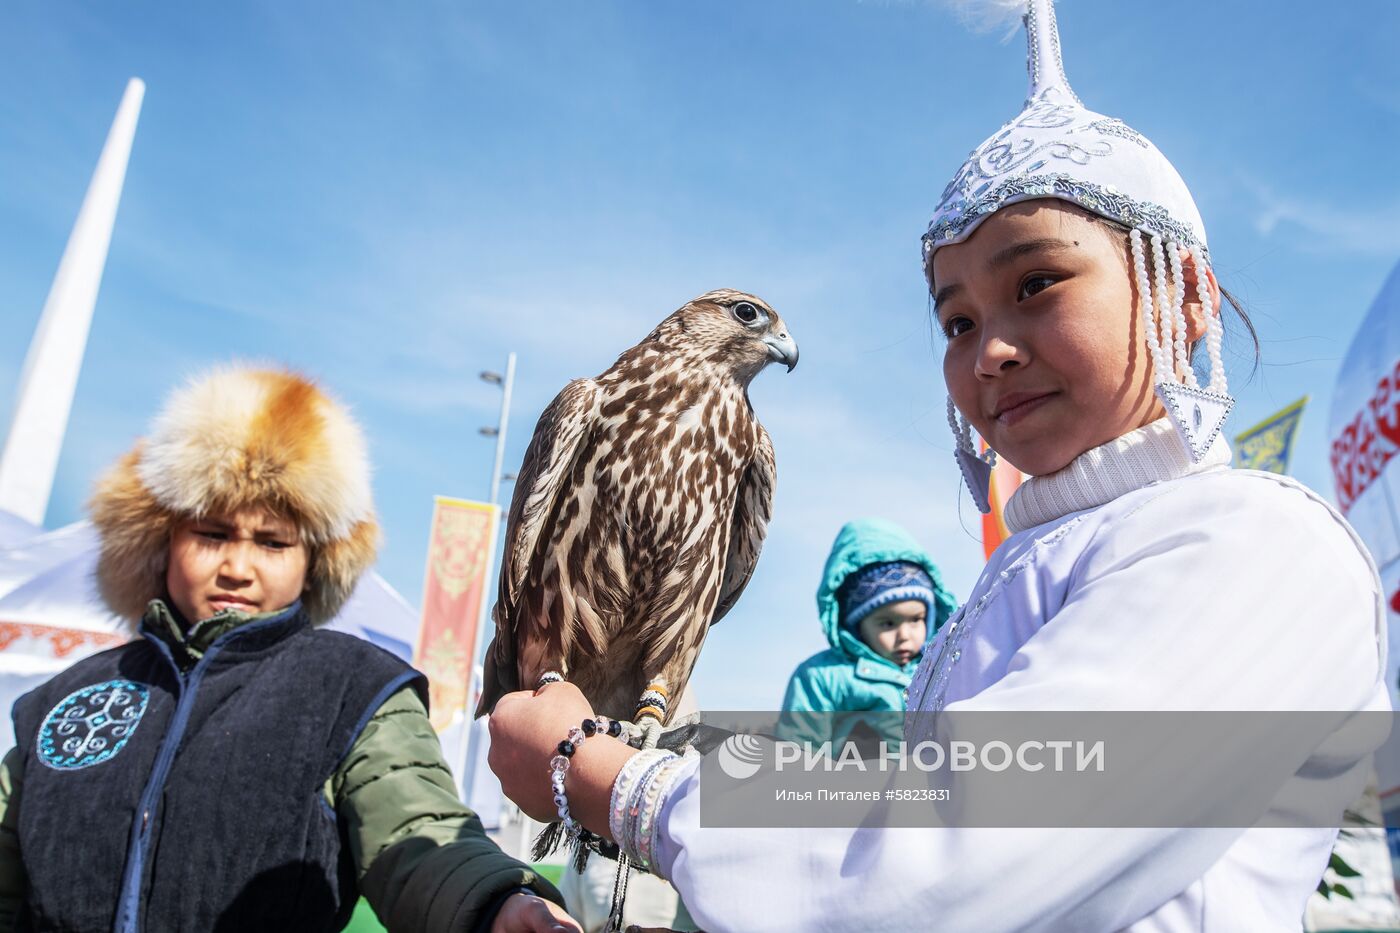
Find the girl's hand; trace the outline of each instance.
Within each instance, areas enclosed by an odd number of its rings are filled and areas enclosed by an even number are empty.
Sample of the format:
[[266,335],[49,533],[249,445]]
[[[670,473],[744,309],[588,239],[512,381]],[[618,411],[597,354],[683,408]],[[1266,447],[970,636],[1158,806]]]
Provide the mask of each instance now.
[[[559,819],[550,784],[549,762],[570,730],[596,714],[576,686],[564,682],[549,684],[536,693],[521,691],[501,697],[489,718],[490,744],[488,764],[501,782],[504,793],[528,815],[544,823]],[[585,740],[574,754],[565,782],[571,815],[587,828],[606,837],[609,833],[607,815],[612,785],[623,764],[635,752],[624,743],[609,736],[596,735]]]
[[[549,762],[570,730],[595,714],[579,690],[571,684],[564,682],[547,685],[538,692],[520,691],[501,697],[489,719],[490,744],[488,763],[501,782],[504,793],[534,819],[547,823],[558,818],[549,779]],[[568,775],[565,786],[573,784]]]
[[522,892],[509,896],[497,912],[489,933],[583,933],[580,926],[557,904],[540,897]]

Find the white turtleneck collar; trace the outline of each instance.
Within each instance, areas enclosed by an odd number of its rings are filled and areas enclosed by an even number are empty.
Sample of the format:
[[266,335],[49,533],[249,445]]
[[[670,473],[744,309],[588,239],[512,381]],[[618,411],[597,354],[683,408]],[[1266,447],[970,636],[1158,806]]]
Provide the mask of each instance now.
[[1072,513],[1102,505],[1127,493],[1150,484],[1225,467],[1231,462],[1231,451],[1223,436],[1218,436],[1200,463],[1192,463],[1186,448],[1169,419],[1165,417],[1083,453],[1057,472],[1027,479],[1011,496],[1004,509],[1004,521],[1013,534]]

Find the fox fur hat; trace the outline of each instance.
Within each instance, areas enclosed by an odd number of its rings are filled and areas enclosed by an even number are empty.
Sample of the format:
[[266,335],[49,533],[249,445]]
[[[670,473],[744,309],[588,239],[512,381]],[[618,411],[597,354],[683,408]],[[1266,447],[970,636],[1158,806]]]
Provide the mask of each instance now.
[[380,534],[373,510],[368,456],[362,432],[344,408],[306,378],[285,370],[233,366],[199,377],[171,394],[147,437],[116,462],[99,482],[89,508],[102,543],[96,572],[100,593],[113,612],[135,624],[151,600],[166,597],[165,578],[172,532],[179,521],[260,506],[295,521],[309,557],[303,602],[313,624],[333,619],[375,558]]

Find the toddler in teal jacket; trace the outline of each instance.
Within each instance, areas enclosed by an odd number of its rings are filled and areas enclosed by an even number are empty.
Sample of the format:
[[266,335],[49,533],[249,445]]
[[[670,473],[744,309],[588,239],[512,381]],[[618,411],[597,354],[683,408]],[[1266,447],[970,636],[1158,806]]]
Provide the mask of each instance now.
[[[941,573],[929,556],[900,525],[878,519],[860,519],[846,524],[839,532],[829,554],[817,596],[819,619],[831,647],[803,661],[792,674],[785,696],[780,732],[785,739],[815,743],[844,741],[864,718],[821,715],[837,711],[896,713],[905,710],[903,695],[925,647],[956,608],[955,600],[942,583]],[[869,724],[876,733],[886,733],[892,723],[875,716]]]

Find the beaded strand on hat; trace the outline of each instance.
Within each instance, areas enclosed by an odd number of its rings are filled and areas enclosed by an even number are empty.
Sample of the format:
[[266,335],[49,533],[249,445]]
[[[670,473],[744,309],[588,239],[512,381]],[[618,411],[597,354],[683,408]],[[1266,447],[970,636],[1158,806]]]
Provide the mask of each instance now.
[[947,419],[955,439],[955,458],[975,505],[983,515],[990,513],[990,490],[991,474],[996,462],[996,453],[988,446],[985,454],[979,455],[974,448],[971,437],[971,427],[965,416],[959,412],[950,394],[947,399]]
[[[1233,404],[1221,355],[1223,328],[1215,311],[1211,293],[1209,268],[1204,253],[1197,248],[1187,248],[1172,240],[1164,243],[1160,235],[1146,230],[1150,238],[1153,270],[1157,286],[1154,291],[1147,267],[1142,240],[1144,231],[1135,227],[1129,232],[1134,278],[1143,309],[1143,324],[1153,368],[1154,390],[1185,444],[1193,462],[1199,462],[1212,445]],[[1185,248],[1195,269],[1197,295],[1205,322],[1205,342],[1210,371],[1208,384],[1202,388],[1190,360],[1190,350],[1186,343],[1187,324],[1184,310],[1186,285],[1181,253]],[[1165,288],[1168,269],[1171,274],[1171,289]]]
[[1177,369],[1185,377],[1187,384],[1193,387],[1199,387],[1196,375],[1190,361],[1186,340],[1187,325],[1184,312],[1185,282],[1179,247],[1173,242],[1167,251],[1172,279],[1172,310],[1175,332],[1174,346],[1177,352]]

